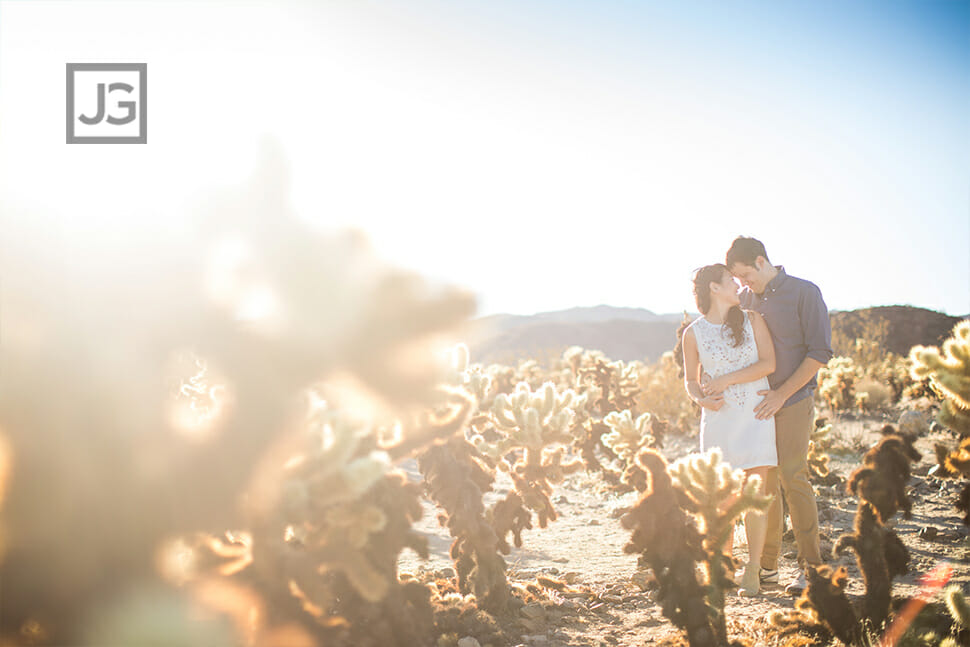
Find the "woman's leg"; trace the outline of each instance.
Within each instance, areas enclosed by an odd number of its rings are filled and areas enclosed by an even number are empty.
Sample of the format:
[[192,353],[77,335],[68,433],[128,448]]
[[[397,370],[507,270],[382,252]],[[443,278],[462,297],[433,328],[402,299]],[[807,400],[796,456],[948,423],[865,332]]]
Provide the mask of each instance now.
[[[761,559],[765,541],[766,529],[765,515],[762,511],[750,509],[745,512],[745,527],[748,546],[748,561],[760,566]],[[761,478],[760,494],[764,495],[768,470],[773,468],[765,466],[746,470],[746,476],[749,478],[756,475]]]
[[[748,559],[741,585],[742,593],[753,595],[760,590],[760,564],[766,536],[766,520],[763,512],[755,509],[750,509],[745,512],[744,522],[748,547]],[[768,470],[773,468],[765,466],[745,470],[747,479],[757,475],[761,480],[760,494],[764,495]]]

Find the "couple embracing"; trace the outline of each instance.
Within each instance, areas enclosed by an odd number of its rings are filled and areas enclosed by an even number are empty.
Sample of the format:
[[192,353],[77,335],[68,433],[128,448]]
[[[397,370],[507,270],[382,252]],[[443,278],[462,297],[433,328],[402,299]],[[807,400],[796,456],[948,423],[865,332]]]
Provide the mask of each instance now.
[[[743,468],[747,476],[760,475],[763,493],[775,496],[766,513],[749,510],[744,518],[749,558],[739,582],[742,595],[756,595],[763,584],[777,584],[783,522],[779,484],[787,500],[801,567],[821,565],[817,505],[808,474],[808,440],[814,425],[814,395],[817,371],[832,358],[831,331],[827,309],[817,285],[786,273],[784,267],[771,265],[763,244],[754,238],[738,237],[727,252],[725,263],[706,266],[696,272],[693,282],[697,306],[702,315],[685,329],[683,339],[685,386],[691,399],[702,406],[700,443],[702,452],[717,446],[732,468]],[[796,595],[806,587],[803,570],[785,591]]]

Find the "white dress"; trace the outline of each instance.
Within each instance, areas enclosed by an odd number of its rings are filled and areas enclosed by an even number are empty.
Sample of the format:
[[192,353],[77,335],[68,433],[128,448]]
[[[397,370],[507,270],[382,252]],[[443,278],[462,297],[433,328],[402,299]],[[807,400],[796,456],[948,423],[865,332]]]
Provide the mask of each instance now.
[[[755,381],[728,386],[723,393],[725,403],[717,412],[703,407],[700,428],[700,446],[702,453],[715,446],[721,448],[723,459],[734,469],[777,465],[774,418],[757,420],[753,408],[763,399],[756,392],[770,388],[766,376]],[[689,325],[688,329],[693,331],[697,344],[700,361],[705,371],[714,378],[739,370],[757,362],[759,357],[753,329],[748,313],[744,312],[744,341],[739,347],[734,346],[733,335],[726,325],[710,323],[703,315]]]

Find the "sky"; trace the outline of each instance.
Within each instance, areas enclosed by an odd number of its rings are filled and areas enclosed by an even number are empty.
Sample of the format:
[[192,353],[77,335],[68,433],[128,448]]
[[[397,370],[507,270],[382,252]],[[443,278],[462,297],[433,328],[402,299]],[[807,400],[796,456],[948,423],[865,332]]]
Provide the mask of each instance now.
[[[771,261],[819,285],[830,310],[905,303],[958,315],[970,314],[970,1],[788,2],[507,1],[307,2],[0,0],[0,208],[11,218],[42,218],[50,231],[95,245],[99,236],[145,236],[183,226],[208,189],[242,185],[258,165],[262,143],[274,141],[290,162],[292,206],[301,217],[323,229],[357,228],[365,232],[380,257],[439,282],[468,287],[478,297],[478,314],[538,312],[599,304],[646,308],[662,314],[694,309],[690,278],[695,268],[722,260],[735,235],[752,235],[764,241]],[[148,67],[148,143],[143,145],[65,144],[65,64],[72,62],[146,62]]]

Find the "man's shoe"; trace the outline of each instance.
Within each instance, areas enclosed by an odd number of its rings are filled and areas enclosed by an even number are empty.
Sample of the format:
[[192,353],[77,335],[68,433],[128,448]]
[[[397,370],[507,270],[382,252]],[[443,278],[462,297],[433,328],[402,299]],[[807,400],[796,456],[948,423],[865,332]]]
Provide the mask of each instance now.
[[797,596],[803,592],[807,586],[806,579],[804,573],[800,572],[796,579],[785,588],[785,592],[790,595]]
[[776,569],[766,569],[762,568],[760,576],[760,581],[762,585],[777,585],[779,581],[778,570]]

